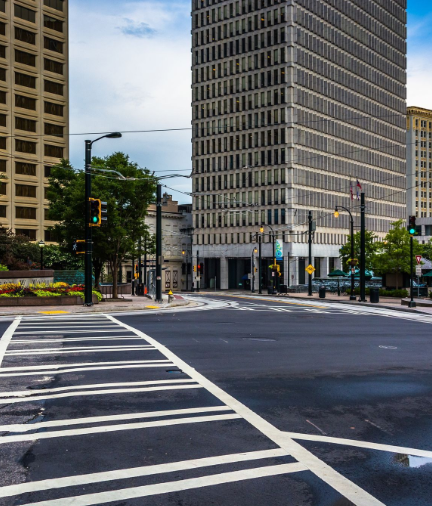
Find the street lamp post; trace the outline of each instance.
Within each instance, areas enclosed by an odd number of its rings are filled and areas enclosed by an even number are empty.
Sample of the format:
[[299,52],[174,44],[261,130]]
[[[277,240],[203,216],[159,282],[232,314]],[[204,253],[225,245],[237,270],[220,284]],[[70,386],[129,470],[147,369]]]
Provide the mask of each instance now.
[[85,142],[85,295],[84,306],[93,306],[92,297],[92,229],[90,226],[90,209],[89,200],[91,197],[91,157],[92,145],[96,142],[104,138],[119,138],[123,135],[117,131],[100,137],[93,141],[87,140]]
[[356,297],[354,293],[354,267],[353,263],[354,255],[354,222],[352,214],[349,209],[343,206],[336,206],[334,214],[335,218],[339,217],[338,209],[343,209],[349,214],[350,218],[350,224],[351,246],[351,289],[350,300],[356,300]]
[[254,256],[258,251],[259,250],[255,247],[252,251],[251,258],[251,265],[252,279],[251,292],[254,293],[255,293],[255,273]]
[[38,244],[40,248],[40,258],[41,270],[44,270],[43,253],[44,248],[45,244],[43,240],[41,240]]

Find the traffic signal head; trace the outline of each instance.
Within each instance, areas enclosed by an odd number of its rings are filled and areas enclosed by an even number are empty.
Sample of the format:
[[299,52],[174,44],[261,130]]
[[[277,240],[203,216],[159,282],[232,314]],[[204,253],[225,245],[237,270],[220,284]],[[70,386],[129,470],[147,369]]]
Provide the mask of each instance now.
[[107,202],[100,201],[100,216],[101,224],[106,224],[108,220],[108,206]]
[[89,225],[92,226],[97,226],[99,227],[101,223],[101,203],[100,199],[95,199],[91,198],[89,199],[90,209],[90,221]]
[[408,225],[408,230],[410,235],[416,235],[416,217],[414,216],[409,216]]

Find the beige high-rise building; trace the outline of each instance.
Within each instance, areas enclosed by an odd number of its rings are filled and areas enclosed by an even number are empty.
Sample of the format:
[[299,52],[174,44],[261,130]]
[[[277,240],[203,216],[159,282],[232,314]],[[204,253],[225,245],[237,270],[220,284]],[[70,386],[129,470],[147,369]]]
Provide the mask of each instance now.
[[45,220],[47,205],[45,197],[50,168],[62,158],[68,157],[68,0],[0,0],[0,177],[0,226],[26,235],[32,240],[51,241],[50,233],[46,229],[51,223]]

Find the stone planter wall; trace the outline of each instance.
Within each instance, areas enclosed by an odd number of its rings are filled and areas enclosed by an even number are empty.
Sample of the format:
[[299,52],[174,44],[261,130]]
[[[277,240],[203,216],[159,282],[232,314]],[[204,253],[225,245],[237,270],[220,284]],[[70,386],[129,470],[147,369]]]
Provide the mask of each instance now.
[[[0,297],[0,307],[11,306],[58,306],[79,305],[83,305],[83,299],[78,296],[69,296],[36,297],[30,296],[28,297]],[[98,300],[96,295],[92,295],[93,304],[97,304]]]
[[30,270],[26,271],[22,270],[16,271],[0,271],[0,284],[13,283],[20,283],[22,286],[27,287],[31,284],[41,283],[45,283],[49,284],[54,282],[54,270]]

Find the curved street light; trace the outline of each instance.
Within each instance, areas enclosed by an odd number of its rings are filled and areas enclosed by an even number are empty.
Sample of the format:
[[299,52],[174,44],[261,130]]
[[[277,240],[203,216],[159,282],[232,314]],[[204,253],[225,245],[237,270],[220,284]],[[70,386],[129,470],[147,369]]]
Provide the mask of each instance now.
[[[348,213],[350,217],[351,244],[351,262],[352,262],[354,257],[354,222],[352,214],[349,209],[343,206],[335,206],[334,218],[339,218],[339,213],[338,209],[342,209]],[[356,297],[354,293],[354,267],[352,263],[351,263],[351,291],[350,300],[356,300]]]

